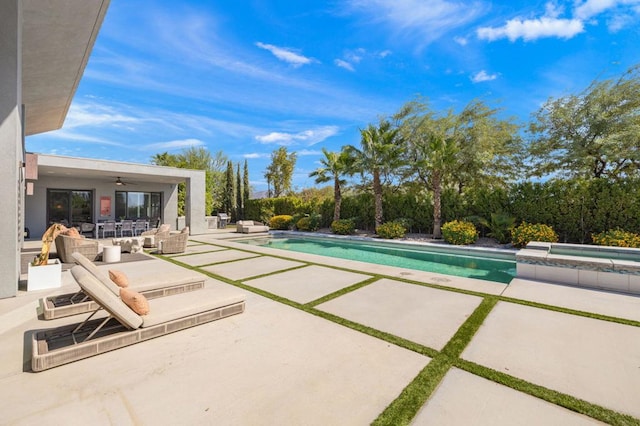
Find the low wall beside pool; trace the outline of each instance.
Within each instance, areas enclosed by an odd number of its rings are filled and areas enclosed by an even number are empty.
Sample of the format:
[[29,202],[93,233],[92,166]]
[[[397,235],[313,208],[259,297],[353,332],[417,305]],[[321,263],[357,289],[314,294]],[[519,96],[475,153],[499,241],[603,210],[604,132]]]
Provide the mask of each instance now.
[[532,279],[570,285],[603,289],[635,294],[640,294],[640,249],[617,247],[554,243],[532,242],[516,253],[516,274],[517,278]]

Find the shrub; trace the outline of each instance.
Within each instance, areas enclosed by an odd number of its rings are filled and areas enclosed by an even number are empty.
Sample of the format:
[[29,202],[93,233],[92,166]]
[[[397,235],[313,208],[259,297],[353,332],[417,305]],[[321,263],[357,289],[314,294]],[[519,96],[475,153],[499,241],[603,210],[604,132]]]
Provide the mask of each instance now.
[[640,235],[622,230],[623,229],[613,229],[592,235],[593,243],[597,245],[614,246],[623,247],[640,248]]
[[292,216],[288,215],[277,215],[279,216],[274,216],[270,219],[269,224],[269,228],[276,230],[288,230],[292,222]]
[[406,229],[402,223],[395,221],[390,221],[392,222],[387,222],[381,225],[376,228],[376,233],[382,238],[389,239],[402,238],[406,233]]
[[513,245],[516,247],[525,247],[530,241],[553,242],[558,242],[558,236],[551,226],[543,224],[531,224],[524,222],[517,227],[512,229],[511,234]]
[[485,227],[489,230],[488,236],[496,239],[501,244],[505,244],[511,242],[511,231],[514,227],[516,218],[504,213],[491,213],[491,218],[490,222],[484,219],[480,221],[481,225]]
[[478,240],[478,232],[472,222],[455,220],[445,223],[441,228],[444,240],[450,244],[461,245],[471,244]]
[[331,229],[334,234],[343,235],[349,235],[354,234],[355,230],[355,221],[351,219],[340,219],[331,223]]
[[296,226],[297,230],[302,231],[317,231],[319,228],[321,220],[321,215],[317,214],[307,215],[303,217],[296,222]]

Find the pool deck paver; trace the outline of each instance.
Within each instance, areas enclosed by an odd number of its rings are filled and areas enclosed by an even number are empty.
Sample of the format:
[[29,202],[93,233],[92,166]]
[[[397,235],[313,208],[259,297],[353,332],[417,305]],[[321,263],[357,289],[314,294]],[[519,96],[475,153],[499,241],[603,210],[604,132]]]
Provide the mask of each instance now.
[[307,303],[372,277],[367,275],[333,269],[320,266],[312,265],[301,268],[251,280],[243,281],[244,284],[267,291],[273,294],[301,303]]
[[610,292],[599,290],[559,284],[549,283],[516,278],[509,285],[502,294],[503,296],[571,309],[579,311],[597,313],[603,315],[631,320],[640,321],[640,296]]
[[[30,336],[35,330],[79,322],[84,315],[43,322],[37,318],[38,298],[56,293],[66,293],[77,287],[68,271],[64,271],[61,289],[28,292],[20,291],[18,297],[0,300],[0,424],[59,424],[61,419],[93,424],[370,424],[401,392],[429,362],[429,358],[323,318],[208,277],[205,285],[221,292],[245,292],[246,312],[39,373],[30,372]],[[267,273],[288,274],[281,262],[302,266],[306,262],[322,264],[300,268],[344,268],[363,275],[378,274],[387,277],[315,307],[436,349],[452,335],[483,298],[456,292],[455,288],[472,290],[479,294],[498,295],[633,320],[637,297],[529,282],[509,286],[469,279],[443,276],[448,281],[439,281],[433,274],[251,246],[228,241],[235,233],[226,231],[191,238],[228,253],[254,251],[258,257],[213,265],[246,275],[243,279]],[[636,417],[640,424],[640,327],[501,301],[495,305],[460,357],[530,382]],[[414,424],[590,424],[591,419],[456,368],[450,369],[414,419]],[[125,271],[134,276],[184,273],[182,266],[159,260],[101,266]],[[395,276],[453,288],[444,290],[398,281]],[[197,256],[214,256],[214,252],[175,257],[176,261]],[[438,328],[424,333],[426,326]],[[316,279],[317,270],[307,278]]]
[[640,418],[640,327],[632,326],[505,302],[498,302],[462,354],[462,358],[545,387],[574,396],[605,407]]
[[258,257],[226,263],[218,265],[206,266],[201,269],[229,279],[236,280],[241,280],[262,275],[286,270],[297,267],[304,266],[304,263],[283,259],[266,256]]
[[[30,354],[26,338],[34,329],[54,327],[66,321],[43,322],[35,316],[36,293],[10,300],[19,301],[7,315],[13,319],[11,325],[0,338],[0,352],[3,363],[0,375],[1,424],[150,424],[226,424],[249,425],[294,424],[322,425],[333,424],[370,424],[431,359],[252,293],[246,293],[247,312],[37,373],[23,372],[23,362],[30,364]],[[209,280],[206,286],[221,291],[239,291],[234,286]],[[30,319],[21,315],[11,316],[13,310],[30,311]]]
[[387,279],[383,279],[315,307],[318,309],[338,316],[406,339],[437,350],[441,349],[483,300],[479,297],[399,282]]
[[216,247],[209,244],[188,244],[184,253],[179,253],[166,255],[169,257],[181,256],[191,254],[195,254],[205,252],[218,251],[224,249],[221,247]]
[[235,250],[219,250],[211,252],[199,253],[187,255],[173,257],[173,259],[191,266],[198,266],[244,259],[258,256],[258,255],[246,252]]
[[453,367],[446,375],[430,399],[412,421],[411,425],[476,425],[480,424],[496,426],[553,425],[571,426],[592,425],[603,425],[599,421],[483,378]]

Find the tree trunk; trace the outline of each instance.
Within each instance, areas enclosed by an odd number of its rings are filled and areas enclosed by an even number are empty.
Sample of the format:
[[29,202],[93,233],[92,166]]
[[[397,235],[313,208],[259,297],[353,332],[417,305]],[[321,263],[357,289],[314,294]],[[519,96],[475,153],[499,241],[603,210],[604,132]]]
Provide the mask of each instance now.
[[334,221],[338,221],[340,218],[341,202],[342,198],[341,195],[340,182],[339,177],[335,177],[334,182],[334,199],[335,203],[334,208]]
[[434,172],[432,179],[432,186],[434,195],[433,199],[434,207],[434,220],[433,239],[442,239],[441,228],[441,178],[439,172]]
[[383,217],[382,196],[382,187],[380,179],[380,173],[378,169],[373,169],[373,187],[375,203],[375,229],[382,224]]

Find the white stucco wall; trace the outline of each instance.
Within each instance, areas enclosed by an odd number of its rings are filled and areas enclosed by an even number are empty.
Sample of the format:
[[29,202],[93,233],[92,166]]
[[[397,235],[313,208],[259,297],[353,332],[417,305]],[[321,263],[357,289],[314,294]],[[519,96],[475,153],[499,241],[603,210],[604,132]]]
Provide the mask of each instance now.
[[18,290],[20,255],[22,243],[22,195],[24,191],[24,180],[21,172],[23,157],[23,134],[21,114],[22,104],[21,58],[22,40],[21,30],[22,16],[22,2],[18,0],[8,0],[0,2],[0,152],[0,166],[2,181],[0,188],[0,237],[0,270],[2,274],[0,281],[0,298],[15,296]]

